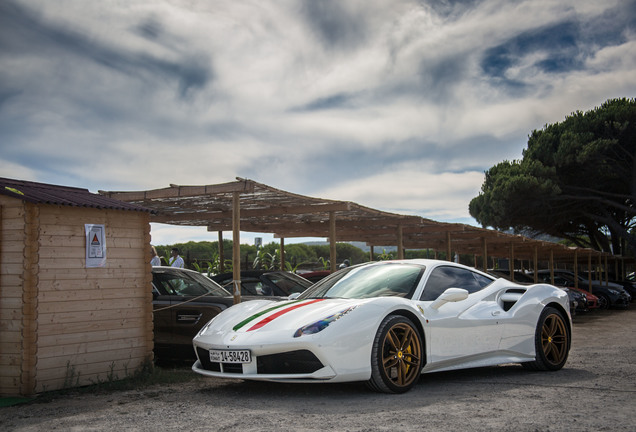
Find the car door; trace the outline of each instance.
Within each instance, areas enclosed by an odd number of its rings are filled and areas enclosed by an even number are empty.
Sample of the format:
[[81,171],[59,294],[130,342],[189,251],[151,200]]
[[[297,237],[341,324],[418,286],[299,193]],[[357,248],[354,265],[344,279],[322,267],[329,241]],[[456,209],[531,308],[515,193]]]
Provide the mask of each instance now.
[[[427,325],[425,329],[427,339],[428,363],[443,362],[451,362],[455,359],[464,358],[498,350],[503,328],[500,324],[502,308],[495,300],[491,301],[484,298],[489,294],[482,292],[483,288],[489,285],[494,280],[467,269],[451,266],[440,266],[433,269],[426,279],[423,291],[420,297],[420,304],[425,312]],[[465,300],[447,303],[437,309],[431,308],[431,303],[448,288],[460,288],[465,289],[470,293]]]
[[[204,325],[221,311],[227,307],[226,300],[205,296],[208,290],[186,274],[173,271],[163,273],[159,272],[153,273],[153,284],[157,294],[154,300],[154,327],[155,345],[161,348],[185,351],[192,351],[192,339]],[[180,352],[180,356],[186,353]]]

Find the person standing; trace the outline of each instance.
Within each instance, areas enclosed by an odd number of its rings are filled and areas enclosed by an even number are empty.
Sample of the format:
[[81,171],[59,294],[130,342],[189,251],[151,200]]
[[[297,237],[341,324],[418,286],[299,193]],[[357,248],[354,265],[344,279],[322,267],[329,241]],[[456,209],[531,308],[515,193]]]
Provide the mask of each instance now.
[[151,262],[150,262],[153,267],[156,266],[161,266],[161,259],[158,255],[155,247],[151,245]]
[[170,265],[171,267],[184,268],[184,261],[179,255],[179,249],[177,248],[172,248],[171,251]]

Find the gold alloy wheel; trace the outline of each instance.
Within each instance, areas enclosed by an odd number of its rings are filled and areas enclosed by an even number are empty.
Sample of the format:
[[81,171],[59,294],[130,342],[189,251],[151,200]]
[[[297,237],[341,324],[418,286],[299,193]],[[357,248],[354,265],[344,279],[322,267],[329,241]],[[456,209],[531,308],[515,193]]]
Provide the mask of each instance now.
[[568,353],[568,336],[565,323],[561,315],[557,313],[552,313],[546,317],[542,328],[541,341],[544,355],[546,360],[553,365],[557,365],[564,361]]
[[382,364],[385,376],[395,385],[401,387],[408,386],[419,377],[421,366],[421,348],[419,338],[415,331],[410,325],[400,322],[392,326],[387,333],[383,342],[383,347]]

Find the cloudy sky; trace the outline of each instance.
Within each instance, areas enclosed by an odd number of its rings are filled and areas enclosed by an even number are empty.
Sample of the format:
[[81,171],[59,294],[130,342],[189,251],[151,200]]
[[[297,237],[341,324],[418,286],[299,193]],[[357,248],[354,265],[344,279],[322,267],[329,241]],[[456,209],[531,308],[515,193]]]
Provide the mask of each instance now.
[[[468,214],[468,201],[479,193],[484,171],[500,161],[520,158],[531,131],[561,120],[576,110],[587,111],[614,97],[636,97],[636,0],[224,0],[99,0],[1,0],[0,5],[0,176],[98,190],[136,190],[162,188],[172,184],[191,185],[225,183],[241,176],[301,195],[351,201],[378,209],[450,222],[477,224]],[[153,225],[154,244],[211,238],[203,229],[184,231]]]

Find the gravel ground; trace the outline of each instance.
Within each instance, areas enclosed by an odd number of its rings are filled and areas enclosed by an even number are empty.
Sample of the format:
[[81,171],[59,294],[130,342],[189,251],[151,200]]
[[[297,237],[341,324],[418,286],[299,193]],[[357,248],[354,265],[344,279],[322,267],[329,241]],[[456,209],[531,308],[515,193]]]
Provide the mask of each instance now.
[[38,402],[0,409],[0,431],[111,431],[115,430],[138,431],[174,430],[201,431],[268,431],[275,430],[316,431],[393,431],[398,430],[455,431],[636,431],[636,309],[626,310],[598,311],[574,317],[573,347],[566,367],[558,372],[529,372],[515,365],[425,375],[414,389],[403,395],[388,395],[369,392],[363,384],[344,384],[286,385],[198,377],[185,384],[157,385],[139,390],[61,395]]

